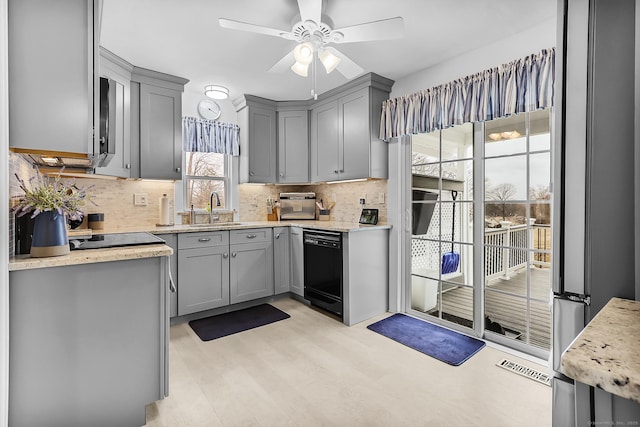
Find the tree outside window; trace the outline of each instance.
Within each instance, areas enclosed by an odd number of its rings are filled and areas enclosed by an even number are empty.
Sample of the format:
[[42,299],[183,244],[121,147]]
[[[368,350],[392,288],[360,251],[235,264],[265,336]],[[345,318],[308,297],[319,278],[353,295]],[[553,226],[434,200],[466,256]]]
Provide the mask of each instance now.
[[185,186],[185,199],[187,210],[193,205],[194,209],[210,209],[209,203],[212,192],[216,192],[220,201],[220,206],[216,206],[217,200],[215,195],[213,199],[213,209],[225,209],[227,200],[227,190],[228,184],[226,155],[215,153],[185,152],[185,174],[184,178]]

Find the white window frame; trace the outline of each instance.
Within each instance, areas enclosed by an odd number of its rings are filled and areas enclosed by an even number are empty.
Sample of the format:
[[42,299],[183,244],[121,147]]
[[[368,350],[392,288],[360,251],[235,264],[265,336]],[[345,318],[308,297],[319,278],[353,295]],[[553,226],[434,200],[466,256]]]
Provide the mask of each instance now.
[[[183,174],[182,178],[183,186],[183,205],[187,210],[191,207],[188,204],[188,190],[189,192],[188,181],[191,179],[203,180],[220,181],[224,182],[224,210],[232,210],[230,203],[231,203],[231,199],[230,195],[231,191],[230,184],[231,186],[231,177],[232,173],[231,168],[231,156],[223,153],[224,159],[224,164],[225,176],[206,176],[186,175],[186,155],[182,155],[182,166]],[[216,207],[212,206],[210,210],[214,211]]]

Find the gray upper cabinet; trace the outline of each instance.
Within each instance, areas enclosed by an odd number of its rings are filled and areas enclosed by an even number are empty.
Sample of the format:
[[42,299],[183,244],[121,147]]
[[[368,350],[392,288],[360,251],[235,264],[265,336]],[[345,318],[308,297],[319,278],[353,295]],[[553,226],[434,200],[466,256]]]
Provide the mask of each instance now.
[[273,232],[274,269],[274,292],[276,295],[290,291],[290,279],[291,275],[290,266],[291,247],[290,242],[290,234],[289,227],[274,227]]
[[238,100],[234,101],[238,115],[238,123],[240,127],[240,139],[241,143],[240,158],[240,183],[276,183],[276,128],[277,124],[275,102],[270,100],[249,95],[246,95]]
[[130,119],[131,115],[130,108],[131,104],[130,97],[131,75],[133,69],[132,65],[102,47],[100,49],[100,76],[111,80],[110,85],[110,90],[115,90],[115,105],[110,107],[112,113],[115,113],[115,117],[109,119],[115,121],[115,154],[106,167],[98,167],[94,170],[96,174],[122,177],[126,178],[131,177],[131,130]]
[[369,73],[321,95],[318,100],[296,101],[274,101],[246,94],[235,102],[241,133],[240,182],[265,183],[303,183],[344,180],[362,178],[387,178],[388,149],[386,144],[378,138],[382,103],[389,95],[394,81]]
[[382,102],[388,98],[393,81],[374,74],[368,74],[330,93],[313,108],[311,115],[311,181],[316,182],[367,178],[387,178],[388,149],[384,142],[378,138]]
[[278,126],[277,130],[278,136],[277,152],[278,154],[278,170],[277,183],[309,183],[309,112],[306,108],[301,110],[282,111],[278,111]]
[[94,95],[94,87],[98,86],[94,72],[97,62],[97,39],[99,19],[99,0],[62,0],[53,2],[49,0],[9,0],[8,5],[8,45],[9,103],[10,146],[17,148],[93,154],[94,144],[93,127],[98,109],[93,106],[99,97]]
[[132,74],[131,94],[132,104],[131,136],[132,144],[132,177],[155,179],[182,179],[182,127],[181,123],[182,107],[182,94],[184,87],[188,80],[166,74],[134,67]]
[[315,182],[322,181],[331,181],[339,179],[340,167],[340,160],[338,155],[339,149],[338,114],[338,102],[334,100],[316,107],[311,112],[311,149],[313,154],[311,157],[311,181]]

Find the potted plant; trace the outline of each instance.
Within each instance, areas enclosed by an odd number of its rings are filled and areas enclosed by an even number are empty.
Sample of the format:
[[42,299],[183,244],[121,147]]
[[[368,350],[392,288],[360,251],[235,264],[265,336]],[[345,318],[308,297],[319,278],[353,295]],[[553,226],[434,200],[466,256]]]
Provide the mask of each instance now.
[[54,178],[42,175],[38,169],[36,175],[30,178],[28,184],[16,174],[20,187],[25,193],[20,198],[17,205],[12,208],[12,212],[20,217],[30,213],[34,221],[34,225],[30,255],[34,257],[43,257],[64,255],[69,253],[69,248],[67,232],[67,221],[81,221],[85,213],[83,208],[87,200],[92,201],[88,191],[93,187],[81,188],[75,185],[75,181],[65,181],[61,180],[62,169]]

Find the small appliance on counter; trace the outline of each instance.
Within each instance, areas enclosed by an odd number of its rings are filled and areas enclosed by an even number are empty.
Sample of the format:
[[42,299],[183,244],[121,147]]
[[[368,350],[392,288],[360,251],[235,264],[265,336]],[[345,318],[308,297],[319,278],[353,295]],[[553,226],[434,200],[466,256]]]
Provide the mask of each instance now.
[[304,219],[315,220],[316,216],[316,194],[312,192],[301,192],[299,193],[293,192],[287,193],[280,193],[280,220],[297,219]]

